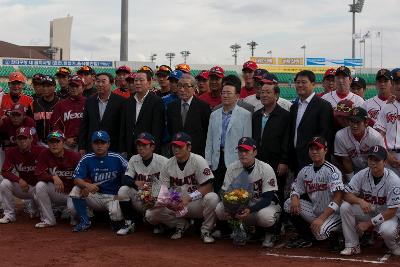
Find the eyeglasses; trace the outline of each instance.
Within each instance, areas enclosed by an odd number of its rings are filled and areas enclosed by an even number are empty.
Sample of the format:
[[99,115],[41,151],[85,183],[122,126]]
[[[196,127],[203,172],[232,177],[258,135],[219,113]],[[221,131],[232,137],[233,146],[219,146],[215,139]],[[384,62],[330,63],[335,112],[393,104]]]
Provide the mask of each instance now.
[[342,112],[350,112],[352,109],[352,107],[347,106],[343,104],[339,105],[337,105],[337,107],[333,110],[337,111]]
[[194,87],[193,85],[183,84],[178,84],[177,87],[180,88],[188,89]]

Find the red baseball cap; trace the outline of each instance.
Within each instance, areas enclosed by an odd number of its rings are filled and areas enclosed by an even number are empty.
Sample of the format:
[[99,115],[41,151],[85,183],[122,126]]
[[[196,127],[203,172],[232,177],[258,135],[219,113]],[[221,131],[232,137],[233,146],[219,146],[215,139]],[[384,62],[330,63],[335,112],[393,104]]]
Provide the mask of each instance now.
[[175,70],[179,70],[185,73],[188,73],[189,74],[191,69],[189,65],[187,64],[181,63],[183,64],[178,64],[175,69]]
[[212,75],[216,76],[220,78],[224,78],[224,69],[222,67],[218,66],[216,66],[212,67],[209,71],[209,76],[213,76]]
[[130,80],[134,80],[136,76],[136,73],[135,72],[131,72],[125,79],[126,81]]
[[16,113],[25,114],[25,108],[22,104],[18,103],[17,103],[13,105],[11,109],[11,113]]
[[17,81],[23,83],[25,83],[26,80],[24,75],[20,72],[14,72],[9,75],[9,82],[12,82]]
[[16,135],[15,137],[23,136],[29,138],[27,137],[31,137],[33,135],[32,132],[33,132],[31,128],[30,127],[26,127],[22,126],[23,127],[19,127],[16,131]]
[[78,85],[83,85],[84,83],[84,82],[81,76],[80,75],[76,75],[76,74],[72,76],[69,79],[69,84],[74,84],[80,86]]
[[248,151],[251,151],[257,149],[257,144],[255,140],[253,138],[249,137],[243,137],[238,141],[238,145],[237,148],[242,148]]
[[330,68],[326,70],[324,74],[323,79],[324,79],[330,76],[335,76],[336,70],[334,68]]
[[196,79],[201,78],[205,79],[206,80],[210,79],[209,78],[209,71],[207,70],[202,70],[196,77]]
[[321,149],[327,147],[327,142],[324,138],[320,136],[315,136],[317,137],[313,137],[311,141],[308,143],[308,147],[312,146],[316,146]]
[[131,73],[132,71],[130,67],[126,65],[125,65],[118,67],[116,70],[116,74],[119,74],[117,73],[122,72]]
[[252,61],[248,61],[244,63],[243,66],[242,71],[243,71],[247,69],[252,70],[250,71],[255,71],[258,67],[256,63],[257,62]]
[[155,144],[155,140],[153,136],[150,133],[144,132],[140,134],[136,140],[136,143],[139,142],[146,145],[149,144]]

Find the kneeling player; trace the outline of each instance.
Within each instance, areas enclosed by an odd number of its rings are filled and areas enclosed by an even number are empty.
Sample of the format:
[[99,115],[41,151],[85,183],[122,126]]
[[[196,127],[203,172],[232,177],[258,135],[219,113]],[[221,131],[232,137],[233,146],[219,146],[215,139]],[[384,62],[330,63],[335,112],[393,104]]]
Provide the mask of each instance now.
[[80,219],[80,223],[73,228],[74,233],[87,230],[91,224],[87,212],[87,206],[97,211],[108,211],[111,221],[111,226],[115,229],[123,217],[120,208],[117,198],[117,194],[121,184],[121,179],[125,172],[127,167],[127,162],[122,156],[116,153],[108,152],[110,144],[110,138],[107,132],[103,131],[97,131],[92,134],[92,146],[94,153],[86,154],[80,161],[76,168],[73,176],[75,185],[70,193],[73,203],[74,208]]
[[[52,226],[56,224],[56,220],[52,208],[52,204],[59,206],[68,206],[68,210],[73,210],[73,206],[69,194],[74,185],[72,178],[73,172],[80,160],[80,154],[71,150],[63,148],[65,139],[63,132],[56,131],[50,133],[47,138],[47,143],[49,148],[42,152],[38,158],[38,163],[35,172],[38,182],[35,191],[36,200],[40,209],[41,217],[41,221],[34,226],[37,228],[43,228]],[[74,215],[75,214],[70,214],[72,220]]]
[[381,146],[375,146],[370,148],[368,155],[368,167],[355,174],[345,189],[344,201],[340,209],[343,232],[345,239],[345,249],[341,251],[341,255],[360,254],[359,236],[369,229],[373,229],[381,235],[386,245],[394,255],[400,255],[400,245],[398,242],[398,217],[397,213],[400,206],[400,178],[393,172],[385,167],[387,156],[387,150]]
[[160,174],[160,181],[166,183],[168,186],[180,188],[184,194],[181,208],[187,207],[188,211],[184,218],[180,217],[176,217],[175,212],[166,208],[151,209],[146,211],[146,218],[149,223],[155,225],[160,224],[164,224],[171,228],[177,228],[171,239],[180,239],[188,226],[187,218],[205,218],[201,228],[201,237],[204,243],[213,243],[214,239],[210,233],[213,229],[216,221],[215,209],[219,201],[218,195],[213,190],[213,181],[214,177],[205,159],[197,154],[191,153],[191,137],[185,133],[180,132],[174,135],[171,144],[174,157],[170,158]]
[[153,153],[156,147],[154,137],[148,133],[141,133],[136,140],[136,146],[138,154],[131,157],[123,180],[123,184],[118,192],[118,197],[121,210],[125,220],[125,226],[116,233],[119,235],[125,235],[134,229],[134,212],[133,208],[141,213],[144,213],[143,204],[138,195],[138,189],[142,189],[145,183],[152,183],[154,179],[159,179],[161,169],[166,165],[168,159],[160,155]]
[[[257,155],[256,141],[248,137],[244,137],[239,140],[237,149],[238,149],[239,162],[237,161],[228,166],[224,181],[222,188],[223,192],[229,189],[230,184],[244,171],[249,177],[249,181],[253,184],[254,190],[253,198],[250,202],[250,206],[243,211],[237,218],[242,220],[246,225],[257,226],[264,228],[272,228],[279,219],[281,209],[279,205],[279,201],[276,194],[278,189],[276,177],[274,171],[271,166],[255,158]],[[229,215],[225,212],[224,207],[221,201],[216,208],[216,212],[218,219],[223,220],[229,219]],[[265,235],[263,247],[273,247],[275,242],[273,234],[272,235],[269,230]]]
[[341,172],[333,165],[325,160],[327,149],[327,142],[321,137],[314,137],[309,144],[309,155],[313,163],[302,168],[292,186],[292,191],[290,197],[285,203],[284,208],[286,212],[291,214],[290,218],[297,231],[299,234],[299,238],[287,244],[287,248],[294,248],[309,247],[313,245],[313,236],[318,240],[325,240],[335,231],[340,230],[340,222],[339,207],[342,200],[344,187]]

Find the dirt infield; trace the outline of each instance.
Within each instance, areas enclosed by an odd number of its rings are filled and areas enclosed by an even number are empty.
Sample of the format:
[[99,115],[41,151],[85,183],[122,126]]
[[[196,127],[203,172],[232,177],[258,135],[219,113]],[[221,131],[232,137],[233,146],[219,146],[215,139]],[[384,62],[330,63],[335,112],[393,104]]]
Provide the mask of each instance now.
[[[340,258],[337,254],[328,252],[324,246],[320,246],[309,249],[299,249],[291,250],[283,248],[262,249],[259,243],[251,243],[241,247],[233,247],[230,240],[219,240],[214,244],[204,245],[195,232],[189,232],[180,240],[169,240],[168,235],[152,235],[150,227],[142,226],[133,234],[123,237],[116,236],[111,230],[106,223],[97,223],[87,232],[73,234],[67,222],[62,222],[53,228],[41,229],[35,229],[34,225],[39,219],[29,219],[20,215],[17,222],[6,225],[0,225],[0,235],[2,240],[0,244],[1,266],[221,266],[289,266],[295,264],[296,267],[333,266],[356,266],[361,264],[365,266],[379,265],[388,266],[400,266],[400,259],[390,255],[390,259],[381,258],[386,254],[379,241],[376,247],[364,250],[361,256],[349,258],[344,261],[333,258]],[[385,264],[376,264],[368,262],[379,263],[379,259]],[[277,246],[283,246],[283,242]]]

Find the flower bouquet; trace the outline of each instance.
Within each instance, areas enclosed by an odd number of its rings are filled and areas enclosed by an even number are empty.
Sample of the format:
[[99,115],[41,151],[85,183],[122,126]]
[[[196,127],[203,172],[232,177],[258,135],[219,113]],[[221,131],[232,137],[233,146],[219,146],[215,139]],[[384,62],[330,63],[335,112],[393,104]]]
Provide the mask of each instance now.
[[154,206],[155,208],[160,207],[165,207],[171,210],[175,211],[176,218],[177,217],[182,217],[186,215],[188,211],[187,207],[181,208],[180,209],[180,205],[182,202],[182,196],[183,198],[182,191],[177,187],[171,187],[169,190],[168,187],[164,184],[162,184],[157,198]]
[[143,188],[139,190],[138,195],[143,204],[143,207],[145,210],[153,208],[156,202],[156,200],[157,198],[153,196],[152,191],[152,187],[151,183],[145,183],[143,186]]

